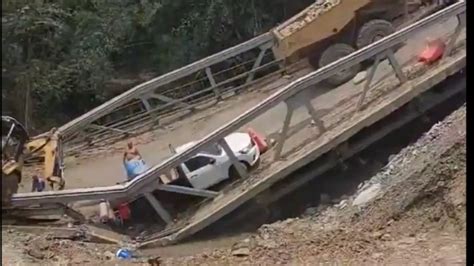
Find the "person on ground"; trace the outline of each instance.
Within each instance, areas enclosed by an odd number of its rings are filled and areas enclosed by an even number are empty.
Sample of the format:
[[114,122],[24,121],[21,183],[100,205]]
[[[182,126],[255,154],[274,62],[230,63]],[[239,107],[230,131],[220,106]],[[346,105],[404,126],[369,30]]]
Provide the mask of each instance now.
[[44,191],[45,187],[46,187],[46,183],[44,179],[36,175],[35,174],[32,178],[32,187],[31,192],[40,192]]

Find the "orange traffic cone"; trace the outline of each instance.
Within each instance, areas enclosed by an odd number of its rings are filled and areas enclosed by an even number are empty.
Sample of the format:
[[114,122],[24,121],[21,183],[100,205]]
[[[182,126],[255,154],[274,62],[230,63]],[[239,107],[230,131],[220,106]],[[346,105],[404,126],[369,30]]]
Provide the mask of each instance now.
[[419,62],[422,62],[428,65],[433,63],[440,59],[443,56],[446,46],[445,42],[438,38],[439,39],[432,40],[428,39],[427,41],[427,45],[420,55],[419,56]]
[[247,131],[250,136],[252,140],[257,146],[258,147],[261,154],[265,153],[268,149],[268,145],[266,142],[264,137],[257,133],[254,129],[250,128],[248,128]]

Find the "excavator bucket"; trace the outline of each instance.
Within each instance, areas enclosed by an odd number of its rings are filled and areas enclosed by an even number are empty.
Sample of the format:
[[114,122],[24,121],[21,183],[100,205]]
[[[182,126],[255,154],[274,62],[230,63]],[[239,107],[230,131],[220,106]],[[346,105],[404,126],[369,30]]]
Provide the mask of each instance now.
[[19,184],[21,181],[21,175],[23,164],[23,157],[22,159],[24,145],[29,139],[28,133],[21,123],[9,116],[2,116],[2,207],[10,204],[11,196],[18,191]]

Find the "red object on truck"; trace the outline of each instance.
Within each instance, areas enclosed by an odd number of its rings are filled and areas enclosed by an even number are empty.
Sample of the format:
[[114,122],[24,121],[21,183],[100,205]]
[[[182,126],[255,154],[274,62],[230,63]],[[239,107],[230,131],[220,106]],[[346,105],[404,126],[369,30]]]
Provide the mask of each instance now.
[[446,46],[445,42],[438,38],[438,39],[433,40],[429,40],[427,41],[427,45],[420,55],[419,56],[419,62],[422,62],[428,65],[433,63],[442,58],[443,55],[445,51]]
[[252,140],[257,146],[258,147],[261,154],[265,153],[268,149],[268,145],[264,137],[257,133],[254,129],[250,128],[248,128],[247,131],[250,136],[250,137]]

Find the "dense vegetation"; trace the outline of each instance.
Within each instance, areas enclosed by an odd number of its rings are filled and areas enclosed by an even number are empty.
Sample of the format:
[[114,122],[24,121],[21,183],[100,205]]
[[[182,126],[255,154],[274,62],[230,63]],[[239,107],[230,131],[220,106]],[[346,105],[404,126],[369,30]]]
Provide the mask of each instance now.
[[30,129],[39,129],[64,122],[120,92],[110,86],[110,81],[124,78],[137,80],[142,73],[160,74],[246,40],[267,30],[312,2],[308,0],[290,1],[286,0],[85,0],[2,0],[2,113],[14,116],[27,123]]

